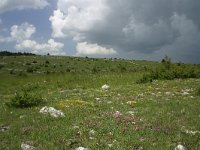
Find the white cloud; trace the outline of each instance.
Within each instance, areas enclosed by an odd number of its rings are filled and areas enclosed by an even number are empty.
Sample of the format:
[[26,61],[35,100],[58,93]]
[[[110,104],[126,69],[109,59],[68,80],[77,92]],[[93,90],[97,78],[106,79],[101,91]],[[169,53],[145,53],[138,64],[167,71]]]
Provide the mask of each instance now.
[[102,21],[108,9],[107,5],[105,4],[107,0],[58,0],[58,6],[57,10],[55,10],[53,15],[49,19],[51,22],[53,31],[52,36],[55,37],[59,38],[60,37],[71,36],[75,39],[80,39],[80,33],[83,32],[87,31],[94,27],[100,21]]
[[39,43],[33,40],[25,40],[20,43],[17,44],[16,47],[17,50],[28,50],[32,52],[32,53],[41,54],[45,54],[50,53],[52,55],[64,55],[65,53],[63,51],[64,44],[59,42],[55,42],[53,39],[49,39],[47,43]]
[[3,12],[10,11],[15,9],[22,10],[27,8],[40,9],[41,9],[49,5],[48,0],[1,0],[0,3],[0,13],[5,13]]
[[36,32],[36,27],[35,29],[34,25],[30,24],[26,22],[27,23],[23,23],[19,26],[17,25],[13,25],[10,30],[11,30],[10,34],[12,39],[19,42],[20,41],[22,41],[28,39]]
[[82,43],[77,43],[76,49],[77,51],[77,55],[113,55],[118,53],[114,50],[115,49],[109,48],[102,47],[97,44],[90,44],[86,42],[80,42]]
[[20,42],[31,38],[31,37],[36,31],[36,27],[35,29],[34,25],[30,24],[26,22],[24,23],[23,23],[20,25],[13,25],[10,29],[10,36],[1,36],[0,34],[0,42],[3,43],[14,42],[14,41],[16,42]]
[[39,54],[45,54],[49,53],[52,55],[65,55],[65,52],[63,52],[64,44],[59,42],[55,42],[54,39],[49,39],[47,43],[39,43],[34,40],[31,40],[32,35],[36,32],[36,27],[33,25],[26,22],[19,25],[13,25],[10,29],[10,36],[6,37],[4,37],[0,35],[0,43],[13,42],[17,43],[16,44],[15,48],[20,51],[23,50],[28,51],[32,53]]

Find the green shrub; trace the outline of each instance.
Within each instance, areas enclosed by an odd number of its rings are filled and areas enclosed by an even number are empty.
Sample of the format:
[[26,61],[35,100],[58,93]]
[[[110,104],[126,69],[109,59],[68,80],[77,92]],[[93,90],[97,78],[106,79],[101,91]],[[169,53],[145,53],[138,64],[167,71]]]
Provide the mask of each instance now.
[[37,62],[35,59],[32,63],[36,64]]
[[27,62],[26,65],[29,66],[32,64]]
[[16,73],[17,72],[13,69],[11,69],[10,72],[10,74],[15,75]]
[[153,70],[151,70],[147,73],[144,74],[142,78],[137,81],[137,83],[143,83],[152,82],[154,80],[169,80],[178,79],[195,78],[199,78],[200,76],[200,69],[197,67],[193,65],[185,65],[183,64],[179,65],[171,63],[171,60],[168,58],[166,58],[162,60],[162,66],[159,67]]
[[161,62],[165,68],[165,69],[169,70],[170,69],[172,65],[171,58],[170,58],[167,56],[165,56],[164,60],[163,58]]
[[141,77],[143,78],[141,78],[135,82],[139,84],[142,83],[146,83],[154,81],[153,80],[153,78],[151,74],[145,74]]
[[22,77],[27,77],[27,74],[23,71],[21,71],[17,74]]
[[23,90],[21,91],[16,93],[14,97],[15,98],[12,98],[10,102],[6,103],[10,106],[16,107],[19,108],[26,108],[30,107],[37,106],[42,103],[44,102],[44,101],[40,95],[37,94],[39,93],[33,93],[27,91],[27,90]]
[[1,69],[5,66],[3,64],[0,64],[0,69]]
[[34,72],[34,68],[32,67],[28,67],[26,71],[29,73],[33,73]]

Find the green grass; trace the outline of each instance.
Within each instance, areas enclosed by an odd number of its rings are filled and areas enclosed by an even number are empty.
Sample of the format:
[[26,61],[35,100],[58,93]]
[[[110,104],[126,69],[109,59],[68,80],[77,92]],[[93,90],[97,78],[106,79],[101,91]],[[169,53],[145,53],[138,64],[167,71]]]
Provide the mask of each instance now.
[[[69,57],[23,56],[11,57],[0,57],[0,64],[4,66],[0,70],[0,129],[6,128],[5,131],[0,133],[0,149],[20,149],[20,145],[25,142],[31,141],[33,146],[39,150],[50,149],[54,150],[67,149],[74,149],[80,146],[86,147],[92,150],[99,149],[128,150],[144,148],[149,150],[160,149],[174,149],[178,144],[182,144],[188,149],[196,150],[200,149],[200,134],[188,134],[187,131],[200,131],[200,108],[200,98],[197,92],[199,89],[200,79],[155,80],[152,83],[140,84],[135,83],[147,71],[158,67],[162,64],[156,62],[102,59],[76,58]],[[27,88],[33,92],[38,93],[45,100],[45,104],[41,104],[35,107],[23,108],[8,107],[6,104],[14,97],[16,92]],[[44,106],[51,106],[64,112],[65,118],[55,118],[39,113],[40,109]],[[91,105],[84,105],[70,104],[70,107],[60,107],[60,103],[67,100],[72,101],[77,100],[84,101]],[[101,86],[107,83],[110,85],[110,89],[106,91],[102,90]],[[27,72],[27,67],[32,67],[33,71]],[[134,101],[137,102],[130,105],[127,101]],[[116,116],[116,111],[120,112],[120,116]],[[113,144],[110,148],[108,144]],[[91,134],[92,129],[95,133]],[[130,112],[135,114],[131,116]]]

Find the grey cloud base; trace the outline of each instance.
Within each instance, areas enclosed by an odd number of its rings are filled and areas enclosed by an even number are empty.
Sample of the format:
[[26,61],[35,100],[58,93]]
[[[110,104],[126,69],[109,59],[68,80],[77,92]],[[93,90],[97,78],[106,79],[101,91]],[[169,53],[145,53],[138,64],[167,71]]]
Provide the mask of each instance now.
[[[178,61],[200,63],[198,59],[200,55],[200,8],[200,0],[122,0],[97,0],[97,6],[94,1],[87,0],[87,5],[79,4],[77,0],[71,1],[70,3],[65,0],[59,0],[58,8],[66,17],[62,24],[72,21],[74,24],[70,26],[63,25],[61,31],[64,36],[70,36],[78,42],[85,42],[97,44],[103,47],[110,48],[114,48],[120,55],[125,57],[129,54],[133,54],[132,58],[140,57],[145,59],[150,57],[154,59],[161,59],[164,55],[168,55]],[[87,16],[92,18],[90,19],[86,18],[80,18],[78,21],[84,25],[84,28],[78,28],[75,23],[76,23],[73,17],[77,17],[84,13],[80,11],[86,9],[89,4],[96,9],[96,10],[93,16]],[[63,4],[66,8],[61,7],[61,4]],[[83,20],[86,19],[88,23]],[[71,10],[70,12],[65,10]]]

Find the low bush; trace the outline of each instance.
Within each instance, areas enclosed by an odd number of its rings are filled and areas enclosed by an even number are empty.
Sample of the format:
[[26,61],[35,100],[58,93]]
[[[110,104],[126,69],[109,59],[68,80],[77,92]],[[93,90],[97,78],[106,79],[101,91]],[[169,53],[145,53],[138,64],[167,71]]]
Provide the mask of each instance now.
[[5,66],[3,64],[0,64],[0,69],[1,69]]
[[35,59],[32,63],[36,64],[37,62]]
[[21,71],[17,74],[22,77],[27,77],[27,74],[23,71]]
[[19,108],[26,108],[30,107],[37,106],[42,103],[44,102],[44,101],[40,95],[37,94],[39,93],[34,93],[26,91],[28,90],[23,90],[21,91],[16,93],[14,97],[10,100],[11,101],[6,104],[9,106],[11,106]]
[[34,68],[32,67],[28,67],[26,71],[29,73],[33,73],[34,72]]
[[162,60],[161,67],[159,67],[153,70],[151,70],[147,73],[146,73],[136,82],[139,83],[143,83],[152,82],[154,80],[169,80],[178,79],[195,78],[199,78],[200,76],[200,69],[197,67],[193,65],[188,65],[180,64],[182,65],[176,64],[174,64],[169,61],[171,60],[167,58],[167,62],[166,60]]

